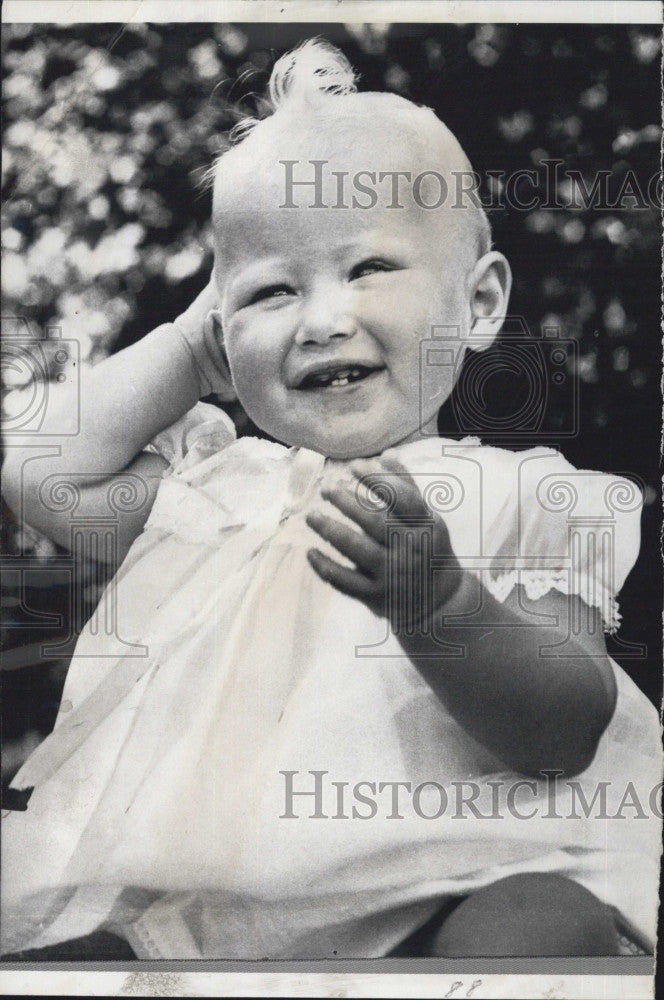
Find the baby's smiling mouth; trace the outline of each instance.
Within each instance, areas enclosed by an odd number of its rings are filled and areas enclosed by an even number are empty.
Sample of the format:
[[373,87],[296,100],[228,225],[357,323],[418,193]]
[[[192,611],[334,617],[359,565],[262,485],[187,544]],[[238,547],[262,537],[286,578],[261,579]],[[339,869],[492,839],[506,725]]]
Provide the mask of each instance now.
[[342,388],[354,383],[362,381],[372,375],[385,369],[381,367],[360,364],[352,365],[335,364],[324,366],[306,373],[294,387],[299,390],[307,390],[333,388]]

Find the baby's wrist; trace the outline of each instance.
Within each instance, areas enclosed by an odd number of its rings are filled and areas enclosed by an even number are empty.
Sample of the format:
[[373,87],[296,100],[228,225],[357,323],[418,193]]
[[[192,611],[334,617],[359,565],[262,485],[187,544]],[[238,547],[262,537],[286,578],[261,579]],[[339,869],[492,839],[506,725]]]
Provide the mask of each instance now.
[[404,618],[403,602],[397,601],[399,606],[395,614],[388,612],[387,616],[394,631],[398,636],[404,632],[413,635],[431,635],[439,630],[441,617],[467,613],[469,604],[472,608],[473,597],[469,593],[469,588],[476,588],[477,584],[468,573],[460,567],[443,575],[445,580],[441,582],[437,593],[431,595],[425,606],[419,606],[418,613]]
[[459,566],[454,570],[442,575],[441,586],[441,592],[434,595],[432,610],[423,621],[423,629],[429,633],[433,634],[438,632],[445,619],[453,618],[458,615],[467,615],[476,603],[478,583],[470,573]]
[[189,384],[192,396],[196,396],[194,402],[213,391],[205,384],[204,374],[197,361],[195,350],[182,330],[176,322],[167,322],[155,329],[149,336],[157,341],[160,352],[167,357],[174,369],[180,373],[184,382]]
[[204,350],[204,344],[198,344],[192,339],[191,334],[183,329],[182,325],[176,320],[166,326],[170,327],[169,336],[179,355],[179,363],[182,364],[182,359],[185,358],[192,378],[197,386],[197,399],[210,395],[214,390],[203,365],[199,361],[200,352]]
[[469,607],[473,606],[477,596],[476,592],[479,584],[475,577],[459,565],[454,572],[449,574],[444,594],[440,596],[436,604],[434,615],[453,616],[459,614],[467,614]]
[[179,331],[184,347],[188,352],[199,387],[199,398],[214,394],[223,400],[236,399],[235,394],[219,331],[212,313],[210,313],[201,324],[194,327],[180,317],[174,321],[173,326]]

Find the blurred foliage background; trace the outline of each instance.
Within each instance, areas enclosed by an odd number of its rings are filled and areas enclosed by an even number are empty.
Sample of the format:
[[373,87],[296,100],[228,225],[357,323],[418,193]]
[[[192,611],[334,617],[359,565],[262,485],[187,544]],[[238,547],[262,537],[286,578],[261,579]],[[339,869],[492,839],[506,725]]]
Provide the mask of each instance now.
[[[201,182],[234,119],[228,108],[236,102],[251,114],[276,56],[306,38],[320,34],[340,46],[361,75],[360,89],[389,89],[433,108],[458,136],[488,193],[501,194],[495,172],[538,168],[546,158],[563,160],[562,170],[579,169],[590,187],[599,170],[610,171],[610,190],[616,195],[630,172],[644,193],[660,165],[660,33],[656,26],[570,25],[192,24],[3,25],[4,116],[2,313],[8,323],[26,316],[55,377],[50,327],[79,342],[82,360],[93,363],[177,315],[203,286],[211,266],[210,193]],[[580,433],[558,442],[576,466],[634,474],[646,485],[642,553],[620,599],[625,624],[611,651],[657,704],[661,679],[661,565],[659,553],[660,327],[660,211],[628,199],[612,210],[575,207],[563,175],[554,195],[562,208],[521,211],[504,206],[490,211],[496,246],[508,256],[516,276],[511,308],[535,332],[554,325],[579,345],[572,375],[581,385]],[[38,650],[46,634],[67,634],[68,580],[53,546],[5,511],[3,537],[7,566],[21,554],[34,570],[22,592],[15,573],[5,574],[5,773],[9,775],[26,752],[52,724],[68,657],[44,659]],[[567,418],[565,399],[553,396],[543,426],[550,445]],[[10,367],[3,401],[10,417],[28,373]],[[102,583],[95,568],[78,566],[90,612]],[[519,391],[508,374],[492,390],[498,402]],[[38,617],[60,608],[63,618],[55,630]],[[647,644],[647,657],[632,657],[628,643]],[[442,415],[446,433],[454,433],[454,413]],[[236,408],[233,415],[245,432],[252,430]]]

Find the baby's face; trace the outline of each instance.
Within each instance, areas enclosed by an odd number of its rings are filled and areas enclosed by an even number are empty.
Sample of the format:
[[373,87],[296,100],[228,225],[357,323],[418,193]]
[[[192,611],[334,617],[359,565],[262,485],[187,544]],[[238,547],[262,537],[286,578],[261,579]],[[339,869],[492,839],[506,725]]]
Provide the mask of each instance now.
[[[390,209],[388,188],[374,209],[278,208],[284,201],[283,183],[276,168],[270,177],[243,193],[223,215],[223,234],[218,234],[216,270],[220,293],[223,336],[237,396],[252,421],[279,441],[341,459],[377,454],[392,446],[435,433],[438,409],[451,392],[470,315],[466,278],[474,263],[457,219],[448,211],[425,211],[405,194],[402,209]],[[436,365],[427,364],[423,342],[431,337],[432,326],[453,328],[445,334],[436,330]],[[359,168],[357,155],[342,164],[331,163],[328,170],[345,169],[352,175]],[[377,155],[367,167],[365,147],[362,169],[382,169]],[[305,188],[299,204],[306,206],[313,196]],[[326,203],[334,204],[334,190],[328,187]]]

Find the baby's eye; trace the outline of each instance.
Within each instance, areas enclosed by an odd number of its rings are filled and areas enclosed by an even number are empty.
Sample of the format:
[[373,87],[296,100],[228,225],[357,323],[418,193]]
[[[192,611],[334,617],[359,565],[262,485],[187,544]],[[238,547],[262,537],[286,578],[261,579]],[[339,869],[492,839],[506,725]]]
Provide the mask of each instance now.
[[350,280],[361,278],[375,273],[384,272],[393,270],[393,267],[385,261],[380,259],[371,259],[362,262],[356,265],[351,269],[350,276]]
[[285,284],[276,284],[263,287],[252,293],[247,302],[248,306],[264,300],[273,299],[290,295],[294,293],[292,288]]

